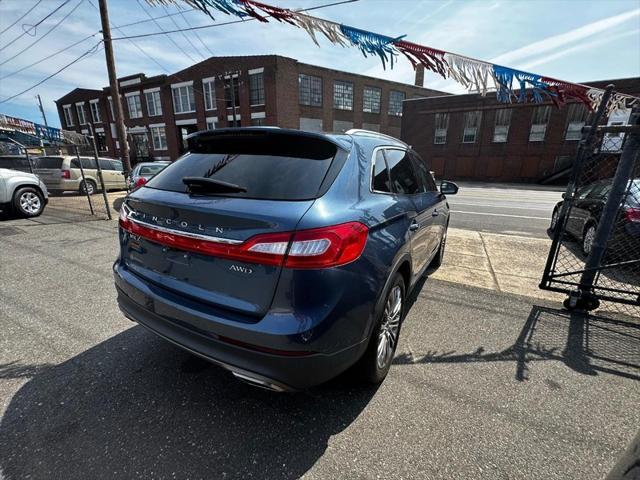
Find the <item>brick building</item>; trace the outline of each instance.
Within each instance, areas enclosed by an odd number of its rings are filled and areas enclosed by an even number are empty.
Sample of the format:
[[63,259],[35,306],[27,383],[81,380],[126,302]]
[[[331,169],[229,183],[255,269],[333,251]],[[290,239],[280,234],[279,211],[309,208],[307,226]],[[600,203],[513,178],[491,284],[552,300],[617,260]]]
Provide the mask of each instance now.
[[[232,126],[267,125],[315,131],[345,131],[351,128],[371,129],[396,136],[400,135],[403,100],[436,95],[440,96],[446,93],[415,86],[306,64],[287,57],[270,55],[260,56],[213,57],[173,74],[148,77],[141,73],[119,79],[126,127],[133,161],[145,159],[175,159],[183,152],[184,136],[199,130]],[[56,101],[62,127],[89,134],[89,122],[94,127],[100,150],[108,156],[119,156],[110,87],[99,90],[77,88]],[[416,77],[421,85],[423,76],[420,71]]]
[[[493,94],[482,97],[476,94],[435,96],[422,99],[409,99],[404,102],[401,138],[412,146],[429,164],[439,178],[514,182],[560,182],[565,179],[576,152],[582,129],[588,119],[588,112],[582,103],[571,103],[560,109],[555,108],[552,103],[536,104],[503,104],[498,102]],[[602,88],[613,82],[618,92],[640,96],[640,77],[606,81],[586,82],[587,85]],[[609,123],[616,124],[615,119],[626,124],[630,111],[614,119],[609,119]]]

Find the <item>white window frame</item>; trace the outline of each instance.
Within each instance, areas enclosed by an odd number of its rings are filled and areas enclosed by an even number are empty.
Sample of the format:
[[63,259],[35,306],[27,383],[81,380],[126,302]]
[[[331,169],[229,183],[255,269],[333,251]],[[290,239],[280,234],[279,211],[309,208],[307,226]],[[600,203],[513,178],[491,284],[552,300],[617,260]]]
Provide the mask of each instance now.
[[[434,136],[434,144],[440,145],[447,143],[447,138],[449,119],[449,112],[438,112],[434,114],[434,123],[435,127]],[[446,121],[446,127],[441,127],[443,126],[438,127],[438,115],[445,115]]]
[[[506,143],[508,140],[508,136],[511,120],[512,110],[508,108],[504,108],[502,109],[497,109],[495,112],[495,118],[493,135],[492,140],[493,143]],[[501,116],[507,117],[502,119]],[[501,123],[499,122],[506,122],[507,123]]]
[[[86,119],[86,111],[84,107],[85,102],[77,102],[76,105],[76,112],[78,117],[79,123],[79,125],[84,125],[88,124],[87,120]],[[82,115],[79,113],[82,112]]]
[[354,99],[354,83],[350,81],[346,80],[335,79],[333,82],[333,108],[337,110],[349,111],[353,111]]
[[[174,113],[179,114],[194,113],[196,110],[193,85],[193,81],[171,84]],[[184,88],[186,92],[187,109],[185,109],[185,105],[183,105],[183,97],[182,92]]]
[[[260,106],[265,104],[265,96],[266,96],[264,80],[264,68],[258,69],[249,70],[248,74],[249,80],[249,92],[250,106]],[[259,98],[257,103],[253,103],[251,96],[252,94],[252,88],[251,84],[252,78],[256,78],[258,75],[261,80],[262,85],[261,87],[262,95],[261,102]]]
[[65,125],[68,127],[72,127],[74,126],[72,110],[72,106],[73,105],[69,104],[67,105],[63,105],[63,113],[65,120]]
[[[403,103],[406,98],[406,93],[402,91],[396,90],[389,90],[388,111],[388,115],[391,116],[401,117],[403,113]],[[402,96],[402,100],[400,102],[398,111],[392,110],[392,98],[393,94],[398,94]]]
[[147,113],[149,117],[162,116],[163,113],[162,108],[160,92],[160,87],[150,89],[145,89],[143,92],[145,97],[145,101],[147,106]]
[[207,130],[215,130],[217,127],[218,119],[217,115],[212,117],[206,117],[206,126]]
[[579,141],[582,137],[582,129],[586,123],[583,121],[579,121],[577,122],[568,122],[567,128],[565,136],[565,140],[570,141]]
[[[479,132],[482,120],[482,112],[478,110],[468,111],[463,113],[463,130],[462,143],[469,144],[474,144],[478,142]],[[466,119],[467,115],[473,113],[478,113],[478,125],[466,127]],[[473,140],[468,140],[467,137],[471,137],[469,136],[473,135]]]
[[[130,119],[135,119],[142,118],[143,116],[141,97],[139,92],[127,92],[125,96],[127,103],[127,108]],[[135,112],[132,111],[132,101],[135,108]]]
[[[366,113],[376,114],[380,114],[381,110],[381,106],[382,92],[381,88],[372,86],[364,86],[363,91],[363,112]],[[377,107],[377,110],[374,108]],[[368,97],[369,92],[369,99]]]
[[168,149],[165,123],[159,124],[149,124],[149,131],[151,135],[152,140],[152,144],[154,151],[167,151]]
[[205,111],[211,111],[217,109],[217,105],[215,91],[215,77],[209,77],[202,80],[205,107]]
[[532,124],[530,129],[529,138],[529,142],[544,142],[546,135],[547,123],[542,124]]
[[90,106],[90,110],[93,123],[102,123],[102,121],[100,112],[99,99],[94,99],[89,101]]

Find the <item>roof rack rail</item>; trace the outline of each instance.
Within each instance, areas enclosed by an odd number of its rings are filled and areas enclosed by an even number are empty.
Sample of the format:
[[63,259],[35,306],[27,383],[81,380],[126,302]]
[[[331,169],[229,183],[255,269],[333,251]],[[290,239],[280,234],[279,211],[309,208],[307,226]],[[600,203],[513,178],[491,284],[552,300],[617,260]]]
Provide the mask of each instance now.
[[345,133],[349,135],[355,135],[372,136],[384,138],[406,146],[406,147],[411,148],[408,144],[397,138],[379,132],[362,129],[351,129],[345,132]]

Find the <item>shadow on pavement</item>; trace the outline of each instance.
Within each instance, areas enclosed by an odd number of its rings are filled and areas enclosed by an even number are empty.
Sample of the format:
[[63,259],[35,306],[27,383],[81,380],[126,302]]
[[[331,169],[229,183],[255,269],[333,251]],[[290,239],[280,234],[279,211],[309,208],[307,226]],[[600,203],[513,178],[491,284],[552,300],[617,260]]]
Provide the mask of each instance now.
[[515,378],[520,381],[528,380],[530,362],[553,360],[562,362],[574,371],[587,375],[597,375],[602,372],[640,381],[640,323],[613,319],[597,315],[586,315],[581,313],[538,306],[533,306],[518,337],[513,345],[503,350],[491,352],[480,346],[472,352],[458,354],[454,351],[428,352],[422,355],[400,354],[394,360],[394,364],[496,362],[512,361],[516,363],[516,371]]
[[329,438],[349,426],[358,416],[375,394],[376,388],[354,384],[347,374],[324,386],[299,394],[278,394],[253,388],[237,381],[227,372],[178,349],[136,326],[57,366],[4,366],[7,376],[21,377],[30,372],[36,375],[13,396],[0,425],[0,470],[6,478],[65,479],[110,478],[300,478],[326,450]]

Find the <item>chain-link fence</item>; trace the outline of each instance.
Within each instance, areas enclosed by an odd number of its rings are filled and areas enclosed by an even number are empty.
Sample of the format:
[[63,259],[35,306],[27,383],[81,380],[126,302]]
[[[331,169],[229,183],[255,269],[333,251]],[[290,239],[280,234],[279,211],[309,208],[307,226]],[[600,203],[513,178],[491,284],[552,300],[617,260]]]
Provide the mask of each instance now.
[[640,315],[640,125],[614,126],[598,126],[600,111],[593,120],[591,127],[585,129],[570,181],[562,201],[553,210],[551,225],[553,240],[540,288],[569,293],[565,306],[570,309],[592,310],[599,307],[636,316]]

